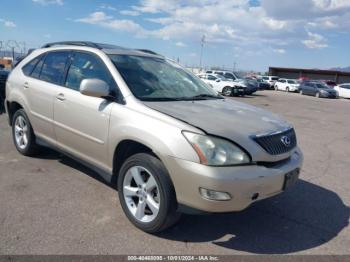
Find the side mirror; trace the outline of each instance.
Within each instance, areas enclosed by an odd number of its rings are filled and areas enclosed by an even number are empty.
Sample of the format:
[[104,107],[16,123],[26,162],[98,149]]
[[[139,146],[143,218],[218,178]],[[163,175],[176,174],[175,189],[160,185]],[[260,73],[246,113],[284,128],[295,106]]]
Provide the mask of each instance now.
[[222,81],[219,79],[214,80],[217,82],[218,82]]
[[104,81],[99,79],[85,79],[81,82],[80,87],[80,93],[87,96],[98,97],[104,97],[109,96],[110,92],[108,84]]

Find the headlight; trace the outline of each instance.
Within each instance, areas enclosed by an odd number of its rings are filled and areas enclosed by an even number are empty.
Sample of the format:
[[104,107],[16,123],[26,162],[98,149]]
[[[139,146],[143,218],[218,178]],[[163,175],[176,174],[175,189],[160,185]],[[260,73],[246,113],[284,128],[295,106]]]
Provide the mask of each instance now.
[[242,164],[248,164],[250,161],[250,157],[241,149],[237,146],[230,142],[223,139],[218,138],[211,136],[203,135],[184,131],[183,134],[193,147],[196,152],[197,153],[201,163],[206,165],[213,166],[237,165]]
[[326,94],[328,94],[328,91],[322,90],[319,92]]

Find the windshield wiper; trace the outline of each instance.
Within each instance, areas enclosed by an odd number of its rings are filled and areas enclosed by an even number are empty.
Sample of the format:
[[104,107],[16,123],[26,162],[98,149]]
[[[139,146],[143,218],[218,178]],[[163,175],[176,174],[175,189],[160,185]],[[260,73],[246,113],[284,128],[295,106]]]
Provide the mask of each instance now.
[[202,94],[201,94],[191,97],[188,98],[192,100],[201,99],[210,98],[219,99],[223,99],[225,98],[219,95]]
[[179,101],[183,100],[183,98],[179,98],[167,97],[139,97],[140,100],[145,101]]

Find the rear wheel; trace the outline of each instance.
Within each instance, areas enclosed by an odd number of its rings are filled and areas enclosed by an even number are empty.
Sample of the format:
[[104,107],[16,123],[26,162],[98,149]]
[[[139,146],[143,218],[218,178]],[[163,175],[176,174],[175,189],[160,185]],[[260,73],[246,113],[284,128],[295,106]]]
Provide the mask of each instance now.
[[12,122],[12,128],[13,140],[17,150],[22,154],[26,156],[32,156],[38,153],[40,147],[36,144],[35,139],[34,131],[33,130],[28,117],[23,109],[18,109],[20,110],[16,111],[13,117]]
[[150,233],[154,233],[162,231],[176,223],[181,215],[177,211],[177,203],[175,191],[167,170],[160,160],[151,154],[143,153],[139,153],[127,159],[121,168],[118,179],[118,189],[119,199],[123,209],[127,217],[135,226],[144,231]]

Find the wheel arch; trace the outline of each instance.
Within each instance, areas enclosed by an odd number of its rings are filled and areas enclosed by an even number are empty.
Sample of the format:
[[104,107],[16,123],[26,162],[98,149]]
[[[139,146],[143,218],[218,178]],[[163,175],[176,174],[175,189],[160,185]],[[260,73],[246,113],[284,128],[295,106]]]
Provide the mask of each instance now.
[[8,122],[11,127],[12,125],[12,120],[15,113],[17,111],[20,109],[24,109],[24,107],[19,103],[15,101],[9,102],[11,101],[7,101],[6,104],[8,116]]
[[125,139],[121,141],[120,141],[115,148],[113,156],[113,162],[112,183],[116,185],[120,169],[125,161],[127,159],[131,156],[136,154],[139,153],[148,153],[154,156],[160,160],[161,161],[160,157],[153,151],[153,149],[141,142],[131,139]]

